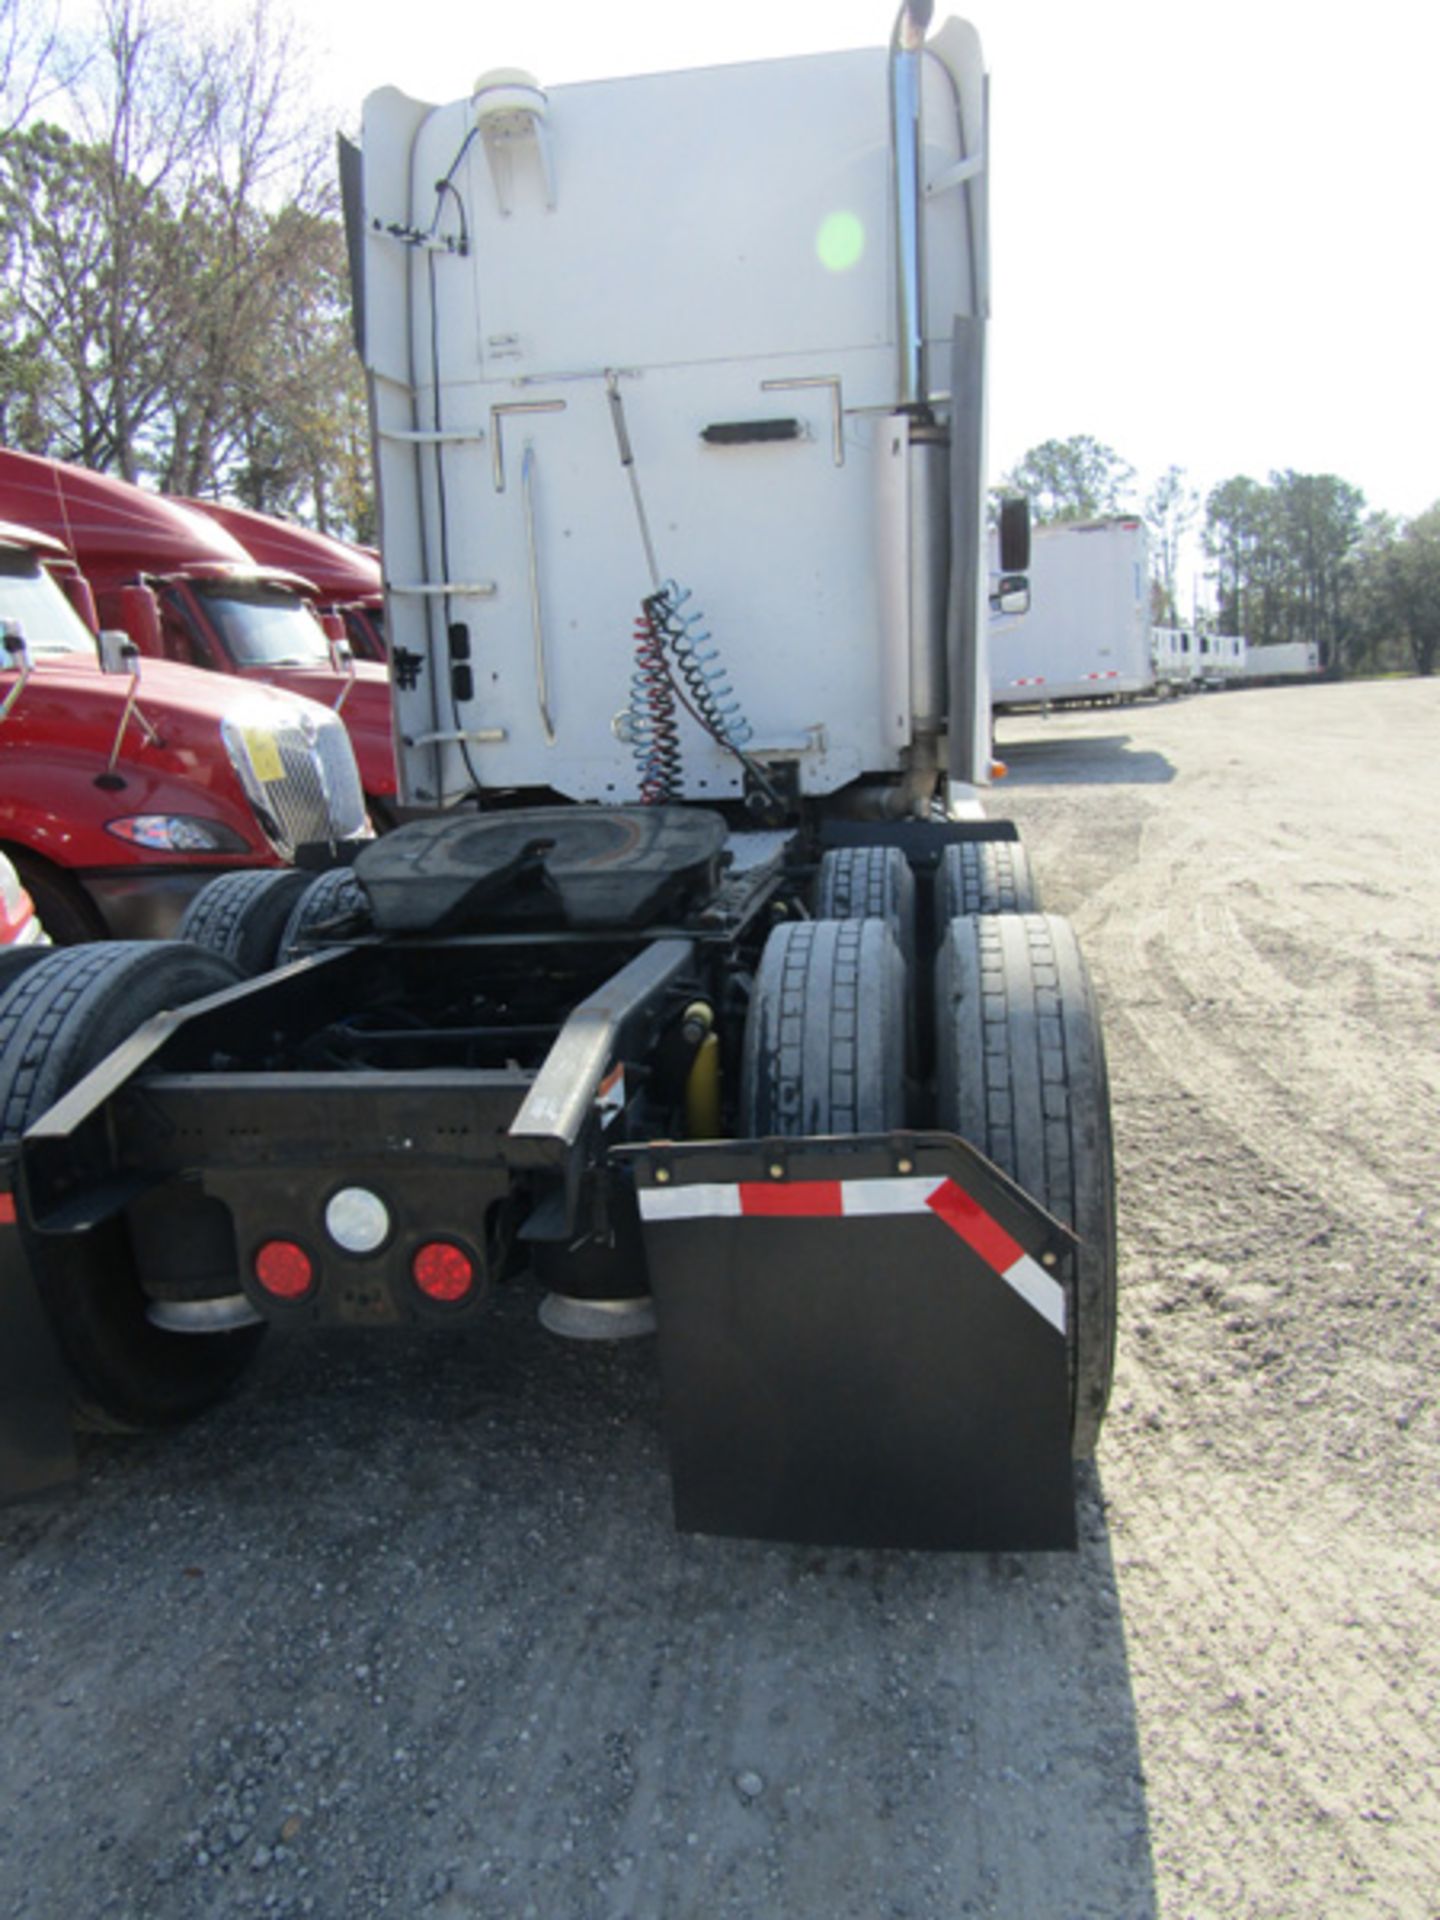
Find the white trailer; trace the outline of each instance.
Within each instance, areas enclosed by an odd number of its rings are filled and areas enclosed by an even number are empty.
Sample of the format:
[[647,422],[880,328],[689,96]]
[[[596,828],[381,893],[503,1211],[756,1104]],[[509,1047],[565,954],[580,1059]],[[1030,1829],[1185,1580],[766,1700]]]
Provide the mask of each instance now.
[[1223,634],[1200,630],[1195,636],[1198,679],[1203,688],[1213,690],[1236,684],[1244,677],[1247,646],[1243,636]]
[[1145,524],[1133,516],[1115,516],[1099,520],[1043,526],[1034,535],[1030,573],[1031,609],[1024,618],[991,630],[992,701],[997,710],[1041,704],[1128,698],[1151,690],[1155,679],[1150,647],[1148,546]]
[[1199,683],[1198,654],[1195,633],[1190,629],[1154,627],[1151,632],[1151,653],[1153,678],[1157,689],[1174,693],[1189,692]]
[[1319,649],[1314,643],[1290,642],[1248,648],[1244,660],[1243,678],[1249,683],[1258,683],[1315,678],[1320,672]]

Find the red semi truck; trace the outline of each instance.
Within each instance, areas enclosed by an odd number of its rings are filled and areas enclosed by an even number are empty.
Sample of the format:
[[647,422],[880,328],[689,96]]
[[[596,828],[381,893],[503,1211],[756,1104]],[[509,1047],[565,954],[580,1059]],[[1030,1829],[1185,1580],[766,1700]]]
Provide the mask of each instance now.
[[386,663],[383,580],[379,560],[374,551],[233,503],[194,498],[180,502],[207,515],[239,541],[260,567],[280,567],[304,578],[316,589],[311,602],[333,638],[344,638],[356,659]]
[[234,869],[283,868],[310,846],[331,851],[369,835],[358,772],[343,725],[328,708],[264,684],[245,685],[164,660],[113,657],[117,671],[102,670],[94,632],[76,607],[91,608],[89,592],[62,545],[31,528],[0,521],[0,850],[12,861],[52,938],[62,945],[100,937],[149,938],[171,934],[194,893],[217,874]]
[[0,450],[0,516],[44,532],[67,546],[94,591],[102,625],[124,630],[143,654],[278,686],[341,711],[351,737],[371,817],[381,827],[394,818],[396,779],[387,672],[377,663],[355,660],[347,669],[336,660],[324,630],[306,603],[313,585],[287,569],[258,564],[244,546],[209,516],[105,474],[10,450]]

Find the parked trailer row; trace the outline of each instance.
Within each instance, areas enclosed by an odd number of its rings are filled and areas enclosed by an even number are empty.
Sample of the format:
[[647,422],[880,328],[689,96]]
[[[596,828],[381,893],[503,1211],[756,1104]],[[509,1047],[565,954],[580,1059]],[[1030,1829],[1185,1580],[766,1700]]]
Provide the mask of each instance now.
[[[1072,1457],[1093,1449],[1109,1390],[1116,1304],[1111,1152],[1101,1030],[1073,931],[1039,904],[1012,826],[948,817],[946,795],[977,798],[991,775],[982,450],[988,285],[988,90],[976,33],[915,0],[885,48],[545,90],[506,69],[442,108],[379,92],[344,171],[381,495],[401,796],[431,808],[312,884],[251,978],[206,944],[80,950],[35,965],[0,1000],[0,1107],[9,1127],[13,1226],[0,1225],[0,1294],[28,1335],[30,1461],[64,1467],[50,1373],[111,1422],[159,1426],[205,1406],[246,1368],[265,1325],[470,1328],[498,1287],[532,1285],[546,1326],[568,1335],[656,1333],[679,1525],[704,1531],[855,1544],[1026,1549],[1074,1544]],[[19,1063],[39,1030],[51,1036],[43,1074],[24,1081]]]
[[1245,657],[1243,677],[1252,684],[1280,684],[1291,681],[1317,678],[1321,670],[1319,650],[1315,643],[1293,642],[1250,647]]
[[1199,628],[1157,628],[1152,629],[1152,654],[1156,687],[1163,691],[1182,692],[1206,689],[1212,690],[1238,683],[1246,674],[1247,642],[1240,636],[1220,634]]

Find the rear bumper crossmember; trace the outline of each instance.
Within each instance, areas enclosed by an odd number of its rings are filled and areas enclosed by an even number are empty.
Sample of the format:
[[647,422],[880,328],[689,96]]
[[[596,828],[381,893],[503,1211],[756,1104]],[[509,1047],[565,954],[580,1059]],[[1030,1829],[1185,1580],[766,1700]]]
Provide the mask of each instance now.
[[[841,1545],[1030,1550],[1074,1545],[1066,1294],[1055,1276],[1073,1252],[1072,1237],[971,1147],[943,1133],[604,1146],[596,1097],[612,1062],[645,1056],[656,1020],[694,964],[689,942],[652,941],[570,1012],[539,1071],[239,1073],[200,1070],[211,1022],[222,1030],[268,987],[257,981],[150,1024],[38,1122],[23,1142],[19,1208],[35,1233],[80,1233],[126,1205],[163,1205],[167,1183],[229,1208],[242,1275],[258,1239],[284,1217],[320,1251],[324,1199],[342,1181],[371,1180],[399,1199],[397,1247],[345,1269],[338,1317],[403,1319],[382,1263],[423,1228],[483,1220],[488,1207],[540,1182],[570,1210],[587,1173],[635,1195],[656,1311],[677,1523],[685,1530]],[[51,1483],[68,1465],[63,1382],[11,1203],[0,1229],[0,1332],[25,1360],[0,1445],[0,1493]],[[275,975],[281,993],[323,989],[323,961]]]

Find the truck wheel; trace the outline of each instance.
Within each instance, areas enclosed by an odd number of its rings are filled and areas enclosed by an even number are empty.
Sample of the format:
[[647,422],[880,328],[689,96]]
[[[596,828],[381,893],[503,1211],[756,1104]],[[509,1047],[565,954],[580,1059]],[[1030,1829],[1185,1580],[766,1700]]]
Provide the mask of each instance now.
[[1078,1457],[1092,1453],[1108,1399],[1114,1358],[1117,1260],[1109,1102],[1103,1043],[1092,991],[1070,923],[1053,915],[1004,915],[952,919],[936,962],[937,1123],[975,1146],[1076,1234],[1081,1244],[1062,1279],[1066,1287],[1073,1450]]
[[370,921],[369,898],[349,868],[340,867],[330,870],[314,878],[294,902],[278,943],[275,965],[285,965],[306,950],[318,930],[332,922],[357,921],[368,929]]
[[69,946],[105,939],[107,931],[102,918],[78,884],[65,874],[12,848],[9,856],[47,934],[56,946]]
[[176,938],[205,948],[233,962],[246,977],[262,973],[275,966],[277,950],[292,910],[311,882],[308,874],[287,868],[236,871],[222,875],[206,884],[193,898],[176,930]]
[[[79,1236],[41,1236],[22,1228],[25,1247],[71,1377],[74,1406],[87,1423],[108,1431],[130,1431],[167,1426],[196,1414],[225,1392],[251,1360],[263,1327],[211,1334],[175,1334],[152,1326],[123,1217],[116,1217]],[[50,955],[14,982],[0,1003],[0,1147],[14,1145],[29,1125],[151,1015],[231,986],[241,976],[220,956],[170,942],[109,942]]]
[[0,1001],[11,983],[25,973],[37,962],[53,955],[55,948],[47,946],[31,946],[23,948],[0,949]]
[[881,918],[783,923],[770,934],[757,972],[743,1039],[740,1099],[741,1132],[748,1136],[880,1133],[906,1125],[906,968],[890,927]]
[[936,925],[942,931],[953,918],[970,915],[1011,913],[1028,914],[1040,912],[1039,896],[1024,846],[1014,841],[975,841],[952,844],[944,849],[938,883]]
[[861,918],[883,920],[890,926],[907,966],[912,966],[915,954],[915,879],[909,864],[899,847],[873,846],[830,849],[823,855],[817,877],[815,915],[818,920]]

